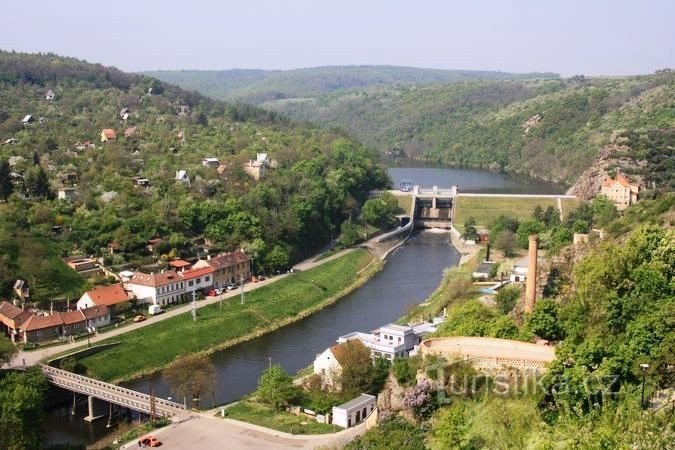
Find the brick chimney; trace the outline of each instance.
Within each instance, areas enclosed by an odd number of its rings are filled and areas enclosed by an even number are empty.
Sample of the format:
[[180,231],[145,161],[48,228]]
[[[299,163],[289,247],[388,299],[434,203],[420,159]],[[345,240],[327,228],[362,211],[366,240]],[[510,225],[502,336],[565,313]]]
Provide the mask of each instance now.
[[527,313],[532,313],[536,299],[537,261],[537,235],[529,235],[528,256],[528,270],[526,284],[525,311]]

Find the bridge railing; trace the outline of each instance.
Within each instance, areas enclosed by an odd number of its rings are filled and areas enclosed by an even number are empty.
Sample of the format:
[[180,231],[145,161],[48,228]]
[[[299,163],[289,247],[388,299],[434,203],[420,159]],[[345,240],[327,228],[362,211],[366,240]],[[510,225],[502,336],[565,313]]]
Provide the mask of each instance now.
[[[117,403],[124,406],[130,406],[139,410],[149,412],[151,396],[147,394],[136,391],[109,383],[87,377],[64,370],[45,365],[40,365],[41,369],[49,381],[58,386],[74,391]],[[163,411],[171,414],[187,409],[184,405],[165,399],[154,397],[155,410]]]

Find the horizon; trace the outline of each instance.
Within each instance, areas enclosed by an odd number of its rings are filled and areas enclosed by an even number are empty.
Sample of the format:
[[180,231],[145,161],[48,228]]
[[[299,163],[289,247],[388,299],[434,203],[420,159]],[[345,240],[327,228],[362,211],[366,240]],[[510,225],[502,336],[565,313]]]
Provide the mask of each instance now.
[[664,0],[645,0],[638,6],[626,0],[601,0],[589,4],[576,0],[555,4],[541,4],[533,0],[522,0],[508,6],[496,0],[483,0],[469,3],[432,0],[419,7],[400,1],[374,0],[365,4],[349,0],[338,5],[317,5],[310,0],[294,0],[280,4],[269,0],[252,0],[245,4],[225,4],[208,0],[193,0],[189,8],[175,9],[170,3],[153,0],[142,2],[120,0],[115,9],[92,8],[91,1],[47,2],[0,5],[0,13],[7,21],[0,31],[0,48],[29,53],[53,53],[116,67],[127,72],[175,70],[284,70],[333,66],[392,66],[451,70],[494,71],[511,73],[552,72],[567,77],[577,74],[589,76],[626,76],[652,73],[657,70],[675,66],[675,29],[671,23],[675,13],[675,3]]

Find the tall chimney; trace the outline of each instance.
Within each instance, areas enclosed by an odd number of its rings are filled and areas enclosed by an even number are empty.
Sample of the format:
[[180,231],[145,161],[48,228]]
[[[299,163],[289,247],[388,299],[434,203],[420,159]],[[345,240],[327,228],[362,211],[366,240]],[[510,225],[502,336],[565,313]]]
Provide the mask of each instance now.
[[532,313],[536,299],[536,289],[537,267],[537,234],[529,235],[528,258],[528,268],[526,284],[525,312]]

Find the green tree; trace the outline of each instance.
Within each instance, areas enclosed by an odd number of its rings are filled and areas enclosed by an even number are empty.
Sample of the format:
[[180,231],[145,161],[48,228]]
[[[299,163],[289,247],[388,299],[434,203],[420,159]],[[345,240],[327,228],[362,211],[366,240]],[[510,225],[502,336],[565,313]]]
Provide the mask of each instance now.
[[348,395],[356,395],[360,393],[370,391],[372,386],[374,373],[370,350],[358,340],[349,340],[340,346],[341,354],[340,361],[341,371],[339,376],[338,383],[341,387],[342,392]]
[[41,448],[40,436],[44,414],[43,409],[44,395],[47,388],[47,383],[44,376],[38,368],[31,368],[25,373],[7,373],[0,381],[0,448],[13,450]]
[[216,384],[216,375],[215,366],[207,357],[199,355],[186,355],[178,358],[163,371],[162,375],[174,394],[178,398],[191,398],[198,406],[203,396],[209,396],[213,399],[215,394]]
[[296,389],[293,384],[292,378],[288,375],[280,365],[274,365],[263,371],[259,379],[256,395],[260,400],[269,404],[273,405],[274,409],[278,411],[297,395]]
[[342,223],[341,228],[340,241],[343,245],[348,247],[354,245],[360,238],[358,227],[350,221],[346,221]]
[[0,336],[0,367],[7,363],[9,363],[17,352],[16,346],[8,339],[3,336]]
[[500,311],[504,314],[508,314],[513,308],[517,302],[520,297],[521,293],[521,289],[517,286],[505,286],[498,291],[495,299],[498,307]]
[[517,240],[515,234],[511,231],[507,229],[500,232],[495,236],[494,241],[494,246],[503,252],[505,257],[510,257],[514,256],[514,251],[517,245]]
[[5,200],[11,195],[14,189],[10,175],[11,169],[7,160],[3,159],[0,162],[0,199]]
[[42,166],[36,166],[36,168],[32,168],[26,173],[25,180],[25,185],[28,192],[32,197],[45,198],[51,197],[51,190],[48,177]]
[[264,257],[265,265],[270,272],[281,271],[285,271],[289,266],[289,256],[287,251],[283,247],[279,245],[275,245],[273,249]]
[[517,232],[517,239],[518,243],[521,248],[528,248],[529,239],[529,235],[542,233],[545,229],[544,223],[537,220],[527,220],[520,223]]
[[560,325],[558,309],[558,305],[554,300],[544,299],[537,302],[532,313],[527,320],[528,328],[536,335],[549,340],[560,340],[563,336],[563,331]]
[[423,430],[419,427],[413,425],[401,418],[392,418],[381,421],[378,426],[369,430],[363,435],[349,442],[344,448],[346,450],[389,450],[393,449],[410,450],[422,450],[426,449],[424,441],[425,436]]
[[476,220],[472,217],[468,217],[464,224],[464,231],[463,238],[466,240],[478,240],[478,235],[476,227]]
[[454,405],[450,407],[441,409],[435,418],[432,435],[433,435],[435,442],[439,444],[441,448],[452,449],[461,449],[463,444],[465,434],[468,430],[468,425],[464,416],[464,412],[462,407]]
[[365,221],[370,224],[381,228],[385,228],[391,225],[394,220],[394,216],[398,210],[398,203],[395,197],[390,193],[386,192],[379,197],[367,200],[364,204],[362,210],[362,214]]

